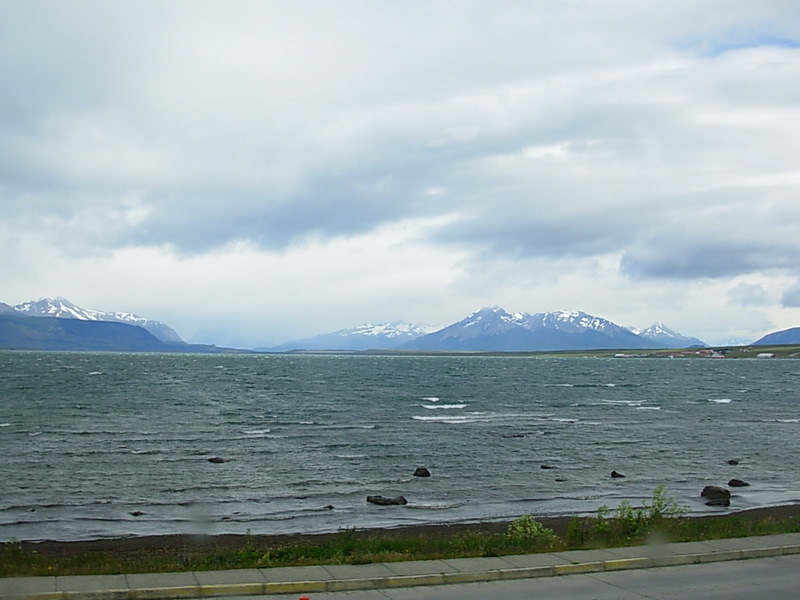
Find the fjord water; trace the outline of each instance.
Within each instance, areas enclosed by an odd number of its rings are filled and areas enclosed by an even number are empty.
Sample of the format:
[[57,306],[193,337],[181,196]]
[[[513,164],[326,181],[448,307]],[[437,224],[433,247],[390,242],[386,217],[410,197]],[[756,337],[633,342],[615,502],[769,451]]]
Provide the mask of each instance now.
[[[695,513],[732,510],[800,501],[800,360],[767,360],[540,358],[510,356],[214,355],[0,352],[0,540],[77,539],[179,533],[197,534],[322,532],[340,529],[513,518],[522,514],[547,515],[585,514],[629,498],[635,505],[650,497],[658,483]],[[724,484],[733,477],[750,482],[752,487],[735,488],[731,509],[706,507],[698,495],[704,484]],[[406,496],[409,505],[384,507],[365,503],[366,495]],[[429,468],[431,478],[412,477],[417,465]],[[613,469],[627,476],[611,479]]]

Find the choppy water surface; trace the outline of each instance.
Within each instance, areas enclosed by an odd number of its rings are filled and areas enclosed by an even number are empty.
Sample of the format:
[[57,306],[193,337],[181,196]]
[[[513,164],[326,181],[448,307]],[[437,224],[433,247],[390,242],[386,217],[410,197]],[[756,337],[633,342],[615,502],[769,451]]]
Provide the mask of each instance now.
[[[712,511],[697,497],[704,484],[724,484],[733,476],[750,482],[753,486],[734,490],[734,509],[800,501],[800,360],[547,359],[526,357],[214,355],[0,352],[0,539],[78,539],[172,533],[270,533],[334,531],[346,527],[372,527],[503,518],[528,513],[543,515],[586,513],[627,498],[638,503],[660,483],[695,512]],[[410,503],[403,507],[380,507],[365,503],[367,494],[404,495]],[[417,466],[426,466],[434,476],[422,479],[411,476]],[[608,477],[612,469],[627,475],[623,480]],[[225,459],[220,465],[207,461],[211,456]]]

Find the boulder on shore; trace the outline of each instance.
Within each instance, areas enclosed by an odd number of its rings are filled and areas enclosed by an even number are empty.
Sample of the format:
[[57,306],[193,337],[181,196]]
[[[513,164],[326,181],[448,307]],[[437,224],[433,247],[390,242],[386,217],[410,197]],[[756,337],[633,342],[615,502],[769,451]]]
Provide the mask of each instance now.
[[385,497],[380,495],[369,495],[366,500],[368,503],[372,503],[378,505],[386,506],[387,505],[407,505],[407,500],[402,496],[398,496],[393,498],[389,497]]
[[413,475],[416,477],[430,477],[431,475],[430,471],[425,467],[417,467]]
[[730,490],[720,486],[710,485],[704,487],[700,495],[710,500],[723,499],[730,499],[731,495]]
[[708,506],[730,506],[730,498],[725,498],[719,497],[721,498],[716,498],[709,500],[705,504]]
[[730,487],[746,487],[750,486],[750,484],[742,480],[738,479],[731,479],[728,483],[729,488]]

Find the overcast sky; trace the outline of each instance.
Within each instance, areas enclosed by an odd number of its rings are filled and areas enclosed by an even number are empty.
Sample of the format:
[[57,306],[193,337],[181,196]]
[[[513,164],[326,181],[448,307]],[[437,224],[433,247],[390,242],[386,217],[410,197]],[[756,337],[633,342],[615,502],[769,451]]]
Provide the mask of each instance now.
[[118,1],[0,1],[0,300],[10,304],[60,295],[88,309],[127,311],[167,322],[187,340],[245,347],[274,344],[370,322],[396,321],[445,326],[484,306],[499,305],[509,311],[581,310],[627,326],[646,327],[656,320],[712,344],[752,341],[768,332],[800,325],[800,3],[795,0],[556,0]]

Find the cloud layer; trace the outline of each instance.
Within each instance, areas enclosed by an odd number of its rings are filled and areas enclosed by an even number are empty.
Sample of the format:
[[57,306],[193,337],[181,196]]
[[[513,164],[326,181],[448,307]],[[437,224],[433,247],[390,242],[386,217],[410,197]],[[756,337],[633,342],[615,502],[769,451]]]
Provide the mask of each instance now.
[[63,295],[94,309],[133,310],[168,321],[189,339],[256,346],[375,320],[406,319],[444,325],[487,303],[514,310],[582,309],[634,326],[658,320],[709,341],[755,339],[767,330],[797,325],[800,281],[800,7],[793,2],[677,1],[666,6],[629,2],[346,2],[302,1],[283,6],[259,2],[33,2],[6,4],[0,9],[0,178],[3,301],[14,303],[45,295]]

